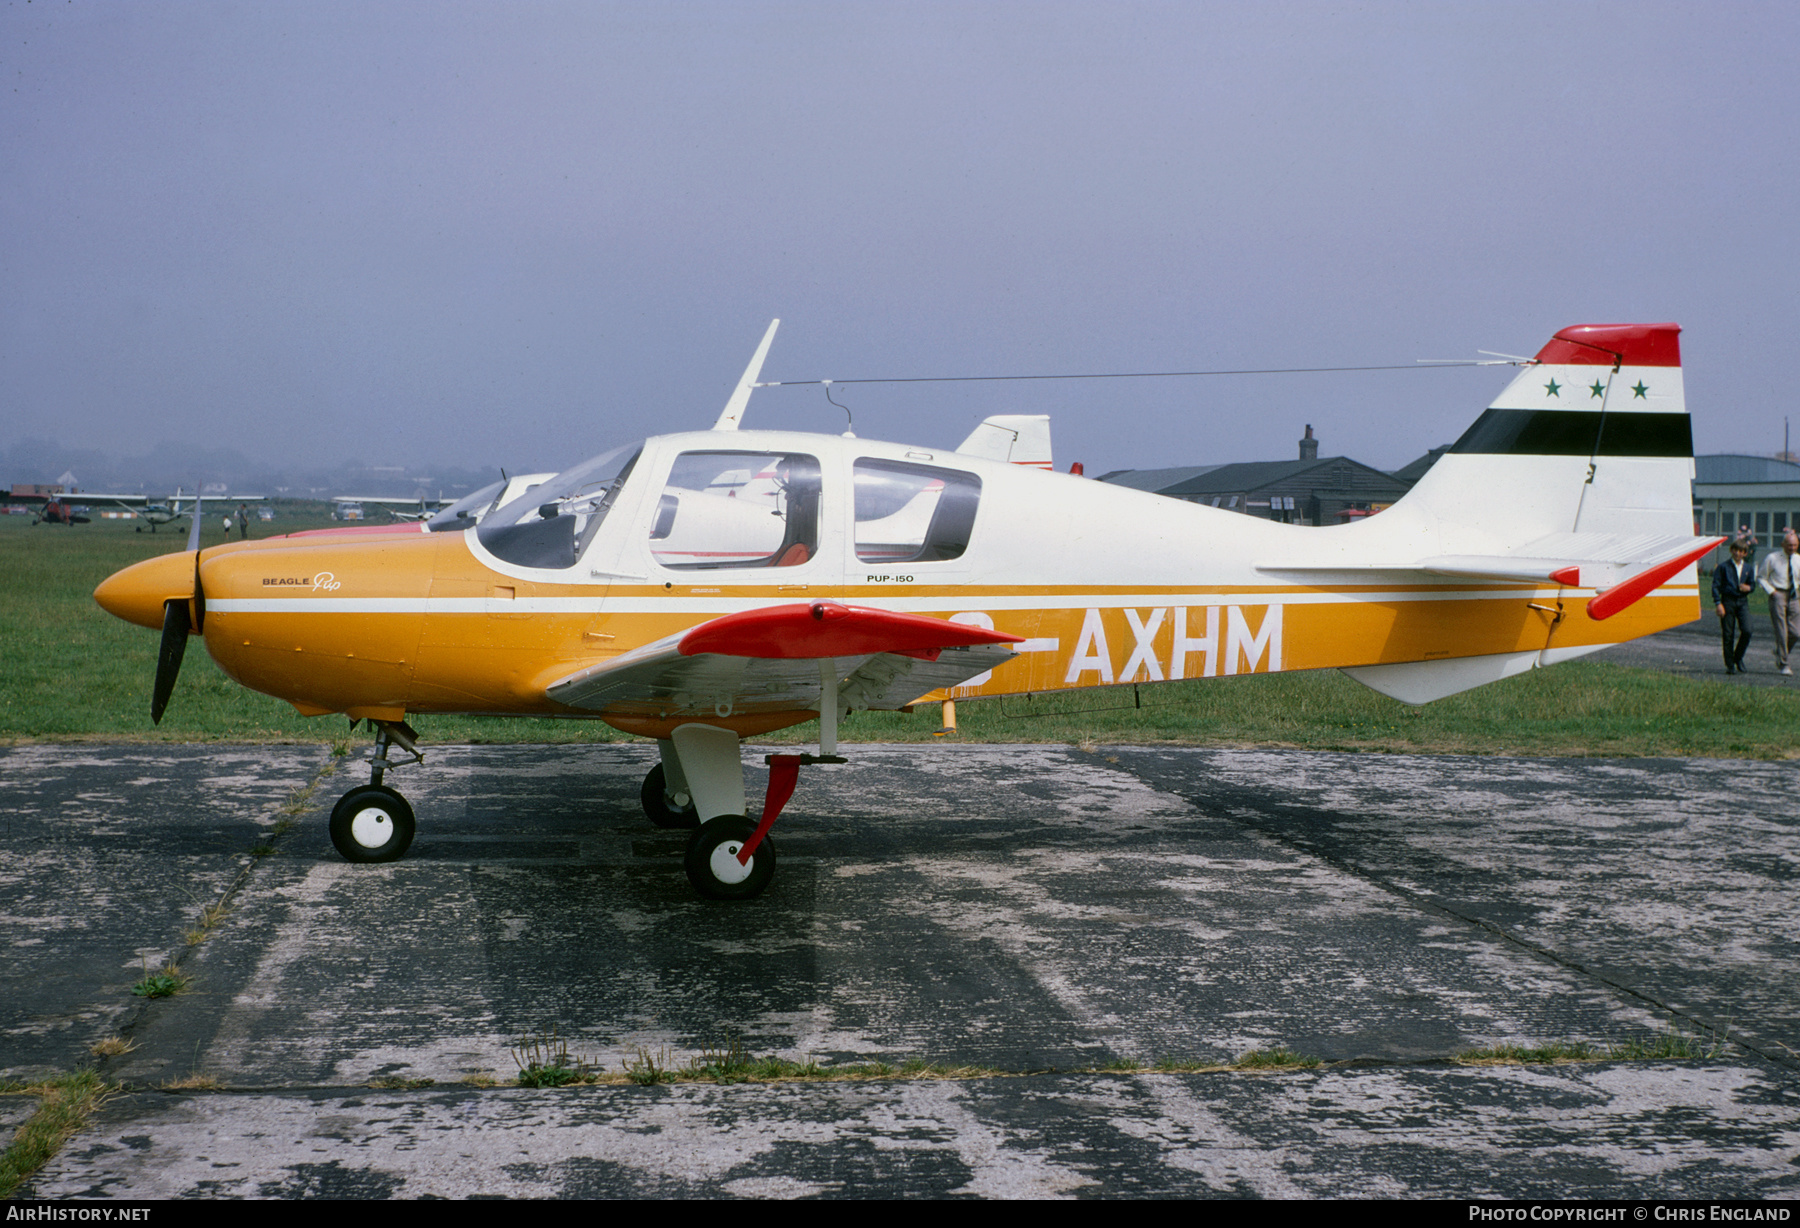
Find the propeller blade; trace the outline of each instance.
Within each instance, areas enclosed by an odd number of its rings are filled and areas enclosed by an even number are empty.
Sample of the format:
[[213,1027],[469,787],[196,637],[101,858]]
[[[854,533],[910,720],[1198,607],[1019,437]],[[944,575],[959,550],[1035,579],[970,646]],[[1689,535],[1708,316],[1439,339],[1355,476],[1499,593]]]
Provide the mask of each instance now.
[[185,600],[176,599],[165,602],[165,615],[152,698],[151,712],[153,723],[159,724],[177,679],[187,644],[190,627],[188,607]]

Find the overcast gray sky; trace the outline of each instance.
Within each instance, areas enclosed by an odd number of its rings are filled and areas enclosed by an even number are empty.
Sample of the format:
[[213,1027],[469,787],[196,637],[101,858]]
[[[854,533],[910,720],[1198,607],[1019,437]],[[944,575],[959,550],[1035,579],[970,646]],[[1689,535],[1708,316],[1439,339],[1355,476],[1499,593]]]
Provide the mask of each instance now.
[[[264,462],[559,467],[636,435],[709,426],[771,316],[784,321],[764,378],[956,375],[1376,364],[1536,350],[1557,328],[1580,322],[1678,320],[1699,450],[1776,451],[1794,342],[1800,5],[1625,3],[236,3],[5,0],[0,24],[0,449],[30,435],[131,456],[159,445],[234,447]],[[1390,468],[1458,435],[1509,377],[1500,370],[1182,380],[854,387],[844,390],[862,436],[951,446],[987,412],[1052,412],[1059,464],[1105,469],[1287,457],[1307,421],[1333,453]],[[843,419],[816,388],[759,391],[745,425],[841,431]]]

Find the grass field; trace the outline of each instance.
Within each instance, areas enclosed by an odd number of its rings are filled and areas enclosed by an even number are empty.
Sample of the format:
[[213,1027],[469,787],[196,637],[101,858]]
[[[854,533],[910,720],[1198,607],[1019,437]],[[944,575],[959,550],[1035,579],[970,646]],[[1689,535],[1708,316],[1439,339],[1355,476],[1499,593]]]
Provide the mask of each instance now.
[[[1800,695],[1775,688],[1742,688],[1598,663],[1574,663],[1534,672],[1414,710],[1333,672],[1283,674],[1049,695],[1023,700],[959,703],[959,741],[1296,746],[1319,749],[1497,754],[1640,756],[1680,755],[1776,759],[1797,757]],[[163,723],[152,727],[147,714],[159,635],[106,616],[91,600],[92,589],[107,575],[134,561],[184,547],[182,527],[136,534],[130,521],[35,527],[24,517],[0,516],[0,571],[9,581],[0,593],[0,741],[337,742],[347,737],[341,718],[302,718],[282,701],[245,691],[225,678],[195,643]],[[414,722],[429,743],[569,742],[627,740],[600,722],[425,716]],[[841,733],[849,741],[931,741],[940,721],[935,704],[913,714],[865,713],[848,718]],[[258,532],[282,532],[325,524],[322,516],[300,521],[290,514]],[[816,725],[756,740],[802,742],[816,738]],[[207,545],[224,540],[216,518],[209,517]]]

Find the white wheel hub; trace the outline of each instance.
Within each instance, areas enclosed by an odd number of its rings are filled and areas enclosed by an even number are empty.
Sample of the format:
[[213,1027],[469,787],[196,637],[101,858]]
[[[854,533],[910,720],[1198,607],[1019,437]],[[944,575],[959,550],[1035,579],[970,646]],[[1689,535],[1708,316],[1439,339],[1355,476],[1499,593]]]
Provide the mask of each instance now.
[[377,807],[361,809],[354,817],[350,825],[351,834],[357,843],[364,848],[377,849],[387,844],[392,838],[394,830],[393,822],[385,810]]
[[735,886],[748,878],[754,866],[754,856],[745,864],[740,864],[737,855],[743,846],[743,841],[729,840],[716,846],[710,856],[709,867],[714,878],[723,884]]

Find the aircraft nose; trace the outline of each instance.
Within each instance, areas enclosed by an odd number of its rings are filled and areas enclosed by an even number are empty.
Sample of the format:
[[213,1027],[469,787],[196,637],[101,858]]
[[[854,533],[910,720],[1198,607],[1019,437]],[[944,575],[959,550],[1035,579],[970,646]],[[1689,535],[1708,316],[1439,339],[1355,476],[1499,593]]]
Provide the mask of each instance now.
[[164,603],[171,599],[187,599],[194,595],[196,552],[188,551],[161,556],[140,562],[115,573],[96,587],[94,598],[103,609],[120,619],[153,629],[162,629],[164,621]]

